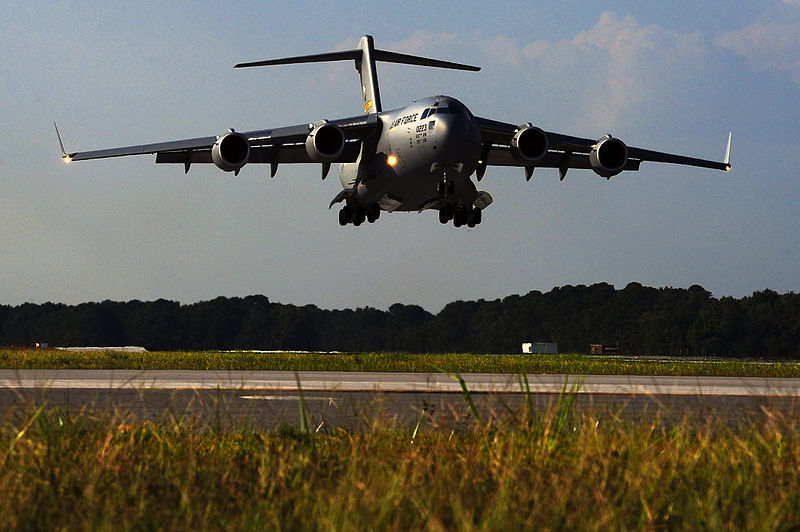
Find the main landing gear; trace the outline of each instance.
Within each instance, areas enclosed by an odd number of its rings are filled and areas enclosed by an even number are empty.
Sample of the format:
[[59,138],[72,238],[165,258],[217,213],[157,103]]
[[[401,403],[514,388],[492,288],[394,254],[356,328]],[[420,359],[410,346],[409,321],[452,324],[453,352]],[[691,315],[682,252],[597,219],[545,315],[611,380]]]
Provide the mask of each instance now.
[[439,209],[439,223],[446,224],[452,220],[455,227],[459,227],[466,225],[471,229],[482,222],[482,210],[476,207],[460,205],[458,206],[448,204]]
[[351,222],[354,226],[359,226],[366,221],[373,223],[380,217],[380,206],[376,203],[366,207],[359,205],[345,205],[339,212],[339,225],[344,226]]
[[455,182],[450,180],[445,173],[439,181],[437,190],[441,200],[442,206],[439,211],[439,223],[446,224],[452,220],[455,227],[459,227],[466,225],[471,228],[481,223],[482,217],[481,208],[459,204],[455,204],[448,202],[448,196],[453,195],[455,191]]

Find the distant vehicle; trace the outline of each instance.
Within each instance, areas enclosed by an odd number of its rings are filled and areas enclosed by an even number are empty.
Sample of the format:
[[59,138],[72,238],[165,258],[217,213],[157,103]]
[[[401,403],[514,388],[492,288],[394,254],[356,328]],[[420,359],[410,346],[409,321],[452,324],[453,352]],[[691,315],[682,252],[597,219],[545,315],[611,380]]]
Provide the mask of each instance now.
[[730,134],[723,163],[626,146],[623,141],[608,134],[592,140],[547,131],[530,123],[506,123],[476,116],[463,104],[453,97],[440,95],[420,99],[403,108],[383,112],[376,69],[377,61],[474,71],[479,67],[375,49],[373,38],[366,34],[354,50],[342,51],[237,64],[234,68],[346,60],[353,61],[360,76],[364,115],[240,133],[230,128],[221,135],[100,150],[67,153],[56,128],[63,160],[72,161],[143,154],[156,154],[155,162],[183,164],[186,173],[192,164],[212,163],[222,170],[236,174],[248,163],[269,164],[274,178],[280,163],[321,163],[323,180],[334,163],[338,164],[343,190],[334,197],[329,206],[344,203],[338,215],[341,226],[377,221],[381,212],[438,210],[440,223],[473,227],[482,222],[482,211],[494,201],[488,192],[478,191],[471,175],[481,182],[489,165],[522,167],[528,181],[537,167],[557,168],[562,181],[570,168],[590,169],[608,179],[626,170],[637,171],[644,160],[724,170],[730,170]]
[[592,344],[590,346],[590,355],[618,355],[622,353],[618,345]]
[[554,354],[558,353],[558,345],[555,343],[530,342],[522,343],[522,352],[525,354]]

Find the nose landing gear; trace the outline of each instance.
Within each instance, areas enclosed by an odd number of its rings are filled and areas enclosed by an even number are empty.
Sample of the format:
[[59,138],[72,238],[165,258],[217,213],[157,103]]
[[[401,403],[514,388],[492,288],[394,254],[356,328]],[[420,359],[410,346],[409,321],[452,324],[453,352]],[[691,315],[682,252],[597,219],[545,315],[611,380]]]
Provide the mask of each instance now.
[[455,190],[455,183],[451,180],[448,179],[447,175],[443,175],[440,180],[438,184],[438,189],[437,189],[439,196],[444,197],[448,195],[452,195]]

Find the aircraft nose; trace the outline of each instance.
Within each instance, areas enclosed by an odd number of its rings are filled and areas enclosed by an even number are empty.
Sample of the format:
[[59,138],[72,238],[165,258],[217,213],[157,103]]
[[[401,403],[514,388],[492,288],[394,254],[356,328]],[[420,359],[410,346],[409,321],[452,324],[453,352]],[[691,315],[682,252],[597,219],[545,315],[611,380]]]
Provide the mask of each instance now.
[[459,113],[441,116],[437,116],[437,133],[439,137],[440,155],[450,163],[470,163],[473,158],[477,161],[478,153],[472,153],[480,150],[479,141],[476,148],[476,124],[467,116]]

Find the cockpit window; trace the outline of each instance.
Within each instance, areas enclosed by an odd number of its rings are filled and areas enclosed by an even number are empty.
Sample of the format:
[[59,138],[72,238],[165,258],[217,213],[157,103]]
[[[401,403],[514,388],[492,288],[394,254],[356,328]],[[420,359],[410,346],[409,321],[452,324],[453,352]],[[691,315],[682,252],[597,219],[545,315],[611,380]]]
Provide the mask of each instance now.
[[450,102],[451,113],[460,113],[466,115],[470,117],[472,116],[468,109],[464,105],[459,102],[455,101]]
[[461,104],[453,101],[449,103],[450,107],[446,105],[438,105],[443,102],[435,102],[433,107],[425,109],[420,116],[420,120],[430,117],[436,114],[469,114],[469,111]]

